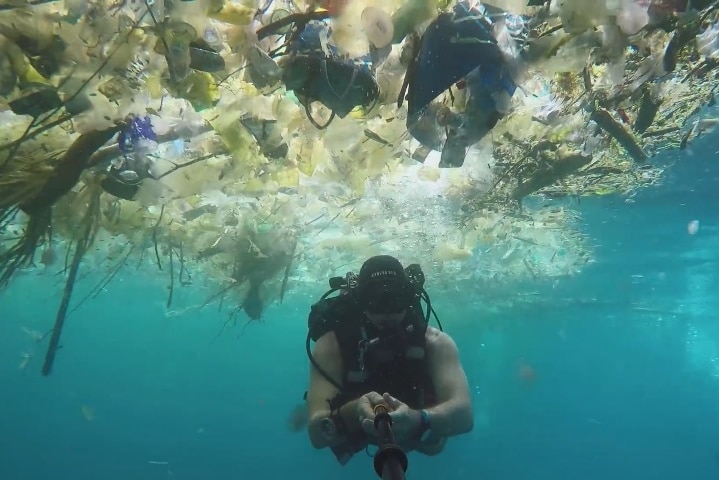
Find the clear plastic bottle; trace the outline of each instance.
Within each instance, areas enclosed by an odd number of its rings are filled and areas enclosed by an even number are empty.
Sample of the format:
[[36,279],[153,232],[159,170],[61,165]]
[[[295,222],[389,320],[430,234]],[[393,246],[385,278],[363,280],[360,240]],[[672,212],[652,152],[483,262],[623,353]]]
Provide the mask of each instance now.
[[715,58],[719,57],[719,24],[715,23],[706,28],[703,32],[696,36],[697,46],[700,53],[708,58]]

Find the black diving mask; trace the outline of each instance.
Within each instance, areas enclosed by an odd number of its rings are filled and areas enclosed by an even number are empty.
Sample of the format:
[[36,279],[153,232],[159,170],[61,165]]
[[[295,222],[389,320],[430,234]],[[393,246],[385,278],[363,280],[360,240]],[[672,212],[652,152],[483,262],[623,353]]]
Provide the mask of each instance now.
[[409,308],[409,297],[406,286],[403,282],[388,282],[368,285],[362,293],[361,301],[364,306],[364,310],[370,314],[379,314],[394,315],[402,313]]

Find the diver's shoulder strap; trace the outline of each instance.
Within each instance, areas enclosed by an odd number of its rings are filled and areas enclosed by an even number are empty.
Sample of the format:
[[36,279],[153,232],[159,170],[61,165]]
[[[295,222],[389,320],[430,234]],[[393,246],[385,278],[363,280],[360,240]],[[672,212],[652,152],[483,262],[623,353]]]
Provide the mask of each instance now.
[[349,304],[347,297],[343,295],[325,298],[312,305],[308,319],[308,325],[310,338],[315,341],[325,334],[330,331],[335,331],[339,336],[346,319],[352,313]]

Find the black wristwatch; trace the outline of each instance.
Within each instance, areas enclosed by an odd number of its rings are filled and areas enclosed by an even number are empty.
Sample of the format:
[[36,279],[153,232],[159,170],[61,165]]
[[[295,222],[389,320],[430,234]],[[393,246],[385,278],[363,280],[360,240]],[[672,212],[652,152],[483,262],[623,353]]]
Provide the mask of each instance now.
[[417,436],[420,443],[425,443],[429,438],[431,434],[431,425],[429,413],[425,409],[419,410],[420,418],[420,424],[417,432]]

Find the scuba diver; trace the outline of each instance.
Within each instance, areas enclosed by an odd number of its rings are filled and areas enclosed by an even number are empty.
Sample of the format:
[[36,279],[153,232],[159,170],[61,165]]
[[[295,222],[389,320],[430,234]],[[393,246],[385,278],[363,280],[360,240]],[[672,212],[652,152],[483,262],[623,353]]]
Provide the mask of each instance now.
[[[369,258],[363,265],[358,275],[351,273],[330,280],[331,290],[312,306],[308,321],[309,329],[306,345],[311,364],[309,388],[306,397],[308,412],[308,431],[312,445],[317,449],[329,447],[341,465],[345,465],[355,453],[373,444],[379,445],[374,423],[375,413],[380,405],[389,410],[396,444],[406,451],[415,450],[426,455],[435,455],[443,450],[448,437],[470,432],[473,427],[473,412],[467,379],[459,358],[457,347],[451,337],[439,329],[427,326],[432,311],[429,297],[423,287],[425,277],[417,264],[405,268],[393,256],[381,255]],[[427,304],[427,313],[423,314],[421,299]],[[310,339],[316,342],[314,350],[310,351]],[[339,289],[340,294],[333,297],[328,296]]]

